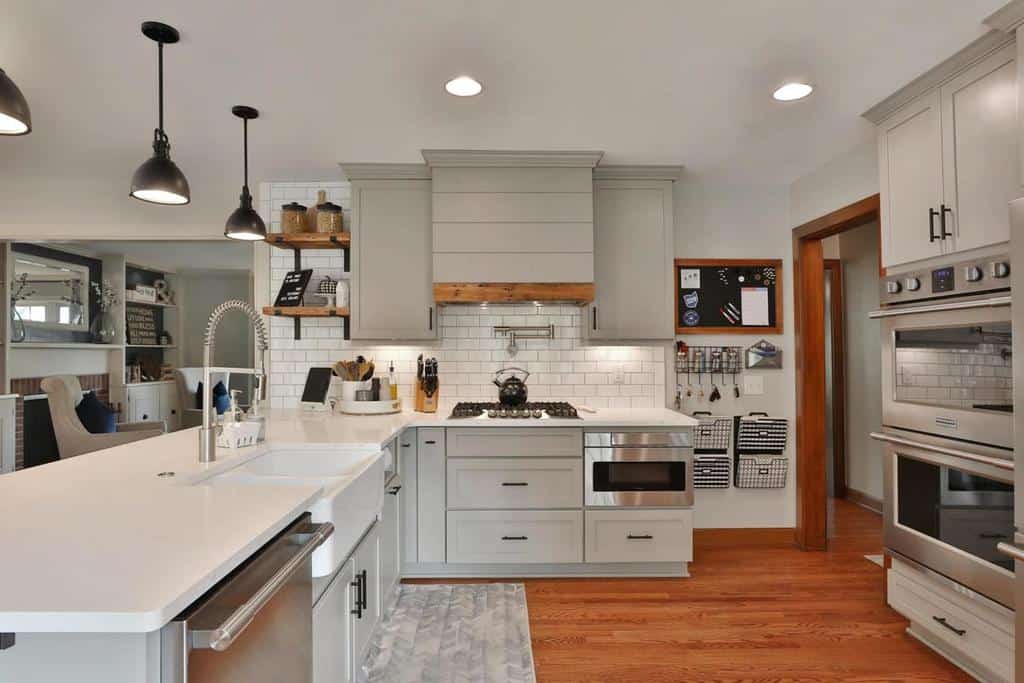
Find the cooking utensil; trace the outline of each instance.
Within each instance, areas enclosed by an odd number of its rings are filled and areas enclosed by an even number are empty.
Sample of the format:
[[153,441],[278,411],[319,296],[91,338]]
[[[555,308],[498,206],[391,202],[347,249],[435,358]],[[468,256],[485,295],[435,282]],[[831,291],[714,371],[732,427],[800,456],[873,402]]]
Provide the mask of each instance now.
[[[527,402],[528,390],[525,383],[530,373],[522,368],[511,367],[501,369],[495,373],[493,382],[499,389],[499,402],[504,405],[513,406],[520,406]],[[514,372],[520,372],[524,374],[523,378],[510,374]],[[509,375],[503,379],[503,375]]]

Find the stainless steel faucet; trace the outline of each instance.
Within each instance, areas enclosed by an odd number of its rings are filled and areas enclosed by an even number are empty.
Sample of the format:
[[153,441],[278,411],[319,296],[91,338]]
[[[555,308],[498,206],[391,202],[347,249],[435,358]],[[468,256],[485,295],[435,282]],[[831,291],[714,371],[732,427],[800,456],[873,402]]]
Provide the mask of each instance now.
[[[256,376],[256,388],[250,404],[250,415],[258,415],[263,398],[265,357],[268,346],[267,330],[261,317],[252,306],[242,300],[228,300],[215,308],[209,319],[204,336],[203,367],[202,425],[200,431],[200,450],[199,461],[205,464],[216,460],[216,444],[218,429],[215,416],[211,415],[213,409],[211,375],[215,372],[247,374]],[[253,327],[259,352],[255,364],[255,368],[211,367],[216,330],[221,319],[229,310],[239,310],[248,315]]]

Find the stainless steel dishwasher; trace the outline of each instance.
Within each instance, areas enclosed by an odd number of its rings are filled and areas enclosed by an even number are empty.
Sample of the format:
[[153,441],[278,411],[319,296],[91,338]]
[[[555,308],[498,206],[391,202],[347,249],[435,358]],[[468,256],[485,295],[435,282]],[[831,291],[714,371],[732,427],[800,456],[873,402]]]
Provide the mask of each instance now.
[[161,683],[308,683],[312,677],[312,552],[334,532],[331,523],[313,524],[307,512],[161,630]]

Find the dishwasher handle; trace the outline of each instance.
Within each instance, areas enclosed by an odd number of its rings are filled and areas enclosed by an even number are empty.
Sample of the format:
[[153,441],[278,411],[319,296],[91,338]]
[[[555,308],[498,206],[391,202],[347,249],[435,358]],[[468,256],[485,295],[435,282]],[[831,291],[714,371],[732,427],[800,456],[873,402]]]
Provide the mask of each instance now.
[[295,573],[301,569],[307,559],[334,531],[333,524],[326,522],[315,525],[308,537],[297,549],[295,553],[252,597],[239,607],[218,627],[210,630],[195,630],[190,633],[191,646],[195,649],[208,649],[220,652],[228,649],[255,619],[258,614]]

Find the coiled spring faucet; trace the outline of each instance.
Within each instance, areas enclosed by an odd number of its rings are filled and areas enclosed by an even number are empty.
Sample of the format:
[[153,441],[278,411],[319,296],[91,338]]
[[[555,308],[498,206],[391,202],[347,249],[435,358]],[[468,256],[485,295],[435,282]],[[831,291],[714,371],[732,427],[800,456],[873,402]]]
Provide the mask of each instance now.
[[[264,398],[265,369],[265,354],[268,349],[268,337],[266,327],[261,317],[251,305],[241,300],[227,300],[215,308],[210,316],[204,335],[203,352],[202,419],[200,434],[200,449],[199,462],[208,463],[215,461],[218,429],[213,411],[211,376],[213,372],[245,374],[255,375],[256,387],[250,405],[250,415],[259,415],[260,406]],[[217,328],[222,317],[230,310],[240,310],[249,317],[255,333],[258,352],[254,368],[232,368],[211,366]]]

